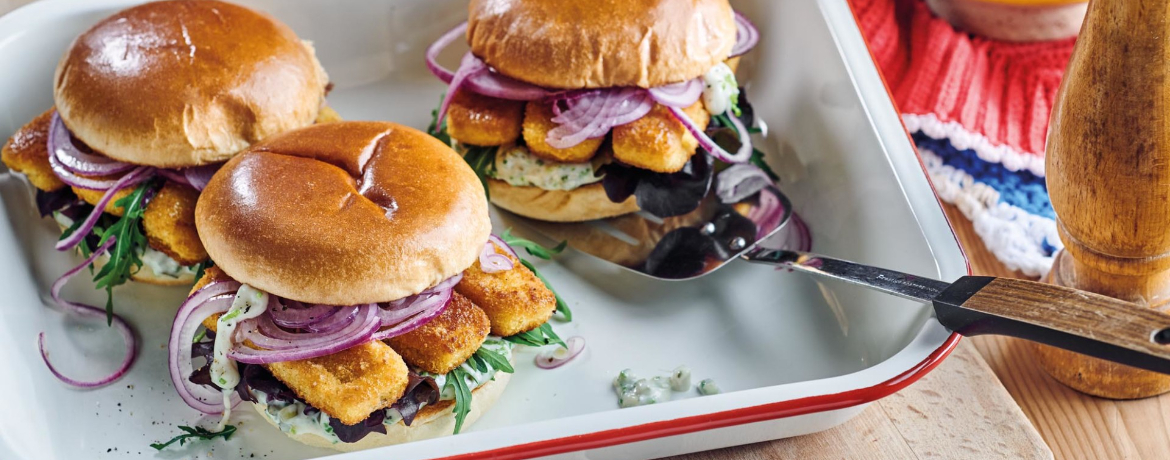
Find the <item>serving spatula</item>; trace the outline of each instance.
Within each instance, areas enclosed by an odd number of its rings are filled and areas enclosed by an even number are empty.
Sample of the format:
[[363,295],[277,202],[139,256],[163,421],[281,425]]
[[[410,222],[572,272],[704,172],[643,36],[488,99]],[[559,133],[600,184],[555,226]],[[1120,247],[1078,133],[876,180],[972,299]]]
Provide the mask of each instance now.
[[[581,223],[548,223],[511,215],[507,216],[554,240],[565,240],[573,247],[641,275],[657,279],[686,280],[701,277],[720,268],[732,259],[739,258],[752,262],[786,267],[796,271],[844,281],[900,297],[933,305],[936,319],[949,330],[968,336],[987,334],[1013,336],[1152,371],[1170,374],[1170,315],[1136,304],[1084,291],[1036,282],[995,277],[965,276],[951,283],[800,251],[764,248],[759,243],[783,230],[791,221],[791,203],[780,191],[774,189],[785,210],[781,224],[751,245],[735,234],[720,236],[719,221],[696,221],[697,216],[712,217],[709,213],[675,219],[658,219],[652,216],[634,214],[604,221]],[[649,253],[666,234],[686,225],[715,238],[720,250],[703,252],[699,261],[678,261],[703,268],[680,276],[662,276],[662,270],[648,271],[646,264],[635,261]]]

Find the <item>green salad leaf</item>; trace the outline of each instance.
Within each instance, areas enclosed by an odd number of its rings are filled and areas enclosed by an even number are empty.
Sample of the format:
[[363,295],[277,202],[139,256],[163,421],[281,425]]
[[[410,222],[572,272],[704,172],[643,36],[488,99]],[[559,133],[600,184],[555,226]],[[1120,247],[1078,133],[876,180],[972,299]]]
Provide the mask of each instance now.
[[149,445],[159,451],[161,451],[177,441],[181,447],[189,440],[210,440],[220,436],[225,440],[230,440],[231,436],[235,433],[236,427],[232,425],[227,425],[223,430],[215,432],[210,431],[204,428],[200,427],[179,426],[178,428],[184,432],[184,434],[179,435],[164,443],[153,443]]
[[554,332],[550,324],[546,322],[540,326],[532,330],[511,336],[505,337],[503,339],[513,343],[529,346],[541,347],[553,344],[557,344],[564,348],[568,348],[564,341]]

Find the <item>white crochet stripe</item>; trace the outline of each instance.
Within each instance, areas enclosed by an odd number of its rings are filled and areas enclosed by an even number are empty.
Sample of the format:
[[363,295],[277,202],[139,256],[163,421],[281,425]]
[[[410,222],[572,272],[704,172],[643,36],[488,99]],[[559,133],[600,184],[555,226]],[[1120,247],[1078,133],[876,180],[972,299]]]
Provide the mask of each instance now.
[[1014,172],[1024,170],[1028,171],[1040,177],[1044,177],[1045,173],[1044,153],[1027,153],[1019,151],[1007,145],[997,145],[981,134],[969,131],[963,126],[956,122],[943,122],[933,114],[907,114],[902,115],[905,125],[910,133],[920,132],[934,139],[947,139],[957,150],[974,150],[979,158],[987,162],[1001,164],[1010,171]]
[[1045,255],[1043,247],[1044,242],[1058,249],[1063,247],[1056,230],[1055,220],[1031,214],[1020,208],[999,201],[1000,194],[990,186],[976,181],[966,172],[945,164],[936,153],[927,149],[918,149],[930,175],[938,195],[944,201],[956,205],[973,224],[976,232],[982,239],[989,250],[1010,269],[1019,270],[1030,276],[1044,276],[1052,266],[1053,257]]

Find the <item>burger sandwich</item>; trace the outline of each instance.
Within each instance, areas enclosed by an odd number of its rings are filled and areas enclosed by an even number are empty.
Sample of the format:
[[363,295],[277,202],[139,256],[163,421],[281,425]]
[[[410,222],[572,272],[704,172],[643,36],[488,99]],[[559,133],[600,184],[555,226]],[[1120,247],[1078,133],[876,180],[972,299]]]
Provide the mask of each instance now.
[[[122,374],[134,360],[133,336],[126,324],[113,314],[113,288],[132,279],[157,284],[190,284],[207,264],[208,255],[195,230],[195,205],[201,190],[219,165],[256,141],[284,131],[338,118],[324,105],[328,79],[309,43],[299,39],[286,25],[263,13],[225,2],[176,0],[148,3],[115,13],[78,36],[60,59],[53,81],[54,106],[18,130],[3,147],[0,157],[10,170],[23,174],[36,189],[36,202],[42,216],[52,216],[64,230],[56,249],[79,251],[90,258],[53,284],[52,296],[62,307],[85,316],[103,316],[121,330],[127,341],[127,357],[118,373],[93,383],[67,379],[49,365],[54,374],[70,384],[89,387],[108,383]],[[108,291],[105,311],[59,299],[61,285],[89,264],[96,287]]]
[[207,269],[174,319],[169,345],[170,374],[184,402],[205,414],[220,414],[224,424],[239,401],[249,402],[267,421],[298,442],[348,451],[458,433],[494,404],[509,380],[513,343],[537,346],[561,342],[547,322],[558,307],[558,298],[503,240],[492,235],[485,194],[475,174],[449,146],[418,130],[386,122],[338,122],[294,130],[253,145],[226,163],[211,179],[200,196],[194,213],[198,236],[216,266]]
[[[430,131],[460,151],[486,184],[492,203],[521,216],[549,222],[575,222],[614,217],[640,211],[660,219],[694,213],[716,187],[736,187],[750,176],[770,184],[768,174],[756,167],[741,168],[717,186],[715,175],[732,165],[764,165],[749,139],[755,123],[734,75],[740,57],[758,42],[758,30],[724,0],[606,0],[583,2],[540,0],[471,0],[468,21],[445,34],[426,51],[430,71],[449,85]],[[454,72],[437,63],[442,50],[463,37],[470,47]]]

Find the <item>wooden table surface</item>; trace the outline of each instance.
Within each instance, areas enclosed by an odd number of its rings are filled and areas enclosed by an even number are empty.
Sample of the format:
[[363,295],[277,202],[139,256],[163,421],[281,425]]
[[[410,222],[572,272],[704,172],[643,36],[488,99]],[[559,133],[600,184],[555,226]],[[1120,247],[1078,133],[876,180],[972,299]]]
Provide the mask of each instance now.
[[[941,366],[912,386],[867,408],[861,415],[840,427],[821,433],[772,442],[689,455],[692,459],[773,458],[860,458],[877,459],[940,458],[967,459],[971,458],[1144,459],[1170,458],[1170,396],[1137,401],[1117,402],[1087,397],[1060,385],[1033,365],[1025,343],[1014,338],[966,338]],[[969,223],[953,206],[945,206],[976,275],[1021,276],[1006,269],[984,247]],[[0,0],[1,15],[31,0]],[[988,365],[1003,385],[986,378]],[[1020,409],[1036,430],[1021,424]],[[1005,402],[1004,390],[1019,406]]]

